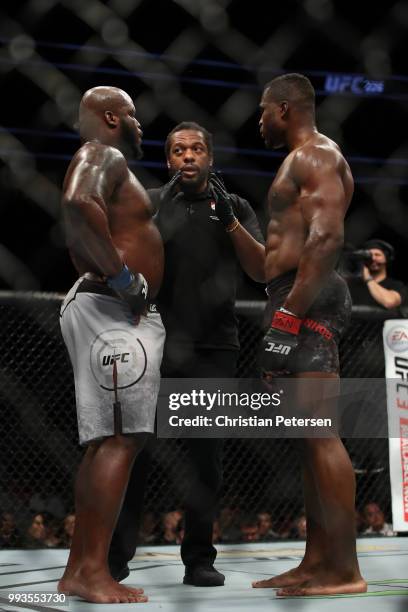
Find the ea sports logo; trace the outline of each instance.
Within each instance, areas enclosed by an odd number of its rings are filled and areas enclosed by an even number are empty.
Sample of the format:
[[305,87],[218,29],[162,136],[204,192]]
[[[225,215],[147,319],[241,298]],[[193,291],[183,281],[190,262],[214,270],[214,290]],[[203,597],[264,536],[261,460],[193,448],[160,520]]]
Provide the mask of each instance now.
[[113,375],[115,363],[116,365],[117,388],[122,389],[130,387],[137,383],[141,379],[145,373],[147,365],[147,359],[145,350],[141,341],[128,331],[123,329],[107,330],[97,336],[92,344],[90,354],[90,364],[93,375],[99,386],[106,390],[114,390],[114,380]]
[[401,352],[408,351],[408,327],[399,325],[391,328],[387,335],[386,341],[389,348],[397,352]]

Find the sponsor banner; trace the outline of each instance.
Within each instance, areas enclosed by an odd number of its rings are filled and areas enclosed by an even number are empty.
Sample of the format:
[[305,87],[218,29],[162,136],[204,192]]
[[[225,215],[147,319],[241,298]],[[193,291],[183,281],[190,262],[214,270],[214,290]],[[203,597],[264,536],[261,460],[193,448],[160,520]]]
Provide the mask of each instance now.
[[315,74],[311,75],[313,83],[315,87],[317,95],[332,95],[382,98],[406,100],[408,96],[408,85],[406,79],[397,76],[392,78],[376,79],[364,74],[340,73],[322,73],[318,75]]
[[384,438],[390,435],[399,438],[399,429],[394,431],[388,428],[386,404],[386,387],[384,379],[301,379],[277,378],[267,382],[256,379],[162,379],[158,402],[157,421],[158,437],[167,438],[213,437],[217,438],[238,437],[262,438],[269,437],[307,438],[340,436],[350,438]]
[[389,454],[392,506],[393,528],[397,531],[408,531],[408,320],[394,320],[385,321],[383,332],[387,386],[387,403],[388,425],[390,430],[398,431],[398,437],[389,437]]

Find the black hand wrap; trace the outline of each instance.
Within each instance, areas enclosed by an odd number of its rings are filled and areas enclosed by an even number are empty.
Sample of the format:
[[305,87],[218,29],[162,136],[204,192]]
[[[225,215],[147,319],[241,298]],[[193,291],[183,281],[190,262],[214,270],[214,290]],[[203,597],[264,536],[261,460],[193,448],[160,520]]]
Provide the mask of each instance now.
[[261,344],[260,359],[261,369],[263,373],[275,373],[275,375],[284,374],[288,373],[287,365],[298,345],[298,335],[301,327],[302,319],[279,309],[275,313],[270,328],[264,337]]
[[220,175],[218,175],[214,172],[210,173],[208,185],[211,194],[215,201],[215,213],[224,227],[228,227],[234,224],[236,217],[233,208],[233,201],[231,196],[227,191],[224,183]]
[[148,303],[148,284],[142,273],[132,273],[124,263],[121,273],[113,277],[108,277],[107,282],[108,286],[114,290],[122,300],[128,303],[131,310],[134,315],[139,315],[144,312]]
[[176,197],[183,197],[183,192],[177,192],[176,188],[182,174],[181,170],[178,170],[173,176],[162,188],[160,192],[160,205],[170,202]]

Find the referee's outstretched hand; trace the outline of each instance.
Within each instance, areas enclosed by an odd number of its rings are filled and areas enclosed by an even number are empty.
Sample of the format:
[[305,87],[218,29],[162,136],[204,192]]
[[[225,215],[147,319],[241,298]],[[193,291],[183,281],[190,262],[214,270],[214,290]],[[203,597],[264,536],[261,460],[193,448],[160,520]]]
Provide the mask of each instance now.
[[232,225],[236,219],[233,207],[231,195],[227,192],[226,187],[220,175],[215,173],[214,171],[211,171],[209,177],[209,189],[215,201],[215,212],[221,223],[226,227]]
[[176,188],[182,173],[179,169],[173,176],[163,187],[160,193],[160,204],[166,203],[172,200],[180,194],[180,197],[182,197],[182,192],[177,193]]

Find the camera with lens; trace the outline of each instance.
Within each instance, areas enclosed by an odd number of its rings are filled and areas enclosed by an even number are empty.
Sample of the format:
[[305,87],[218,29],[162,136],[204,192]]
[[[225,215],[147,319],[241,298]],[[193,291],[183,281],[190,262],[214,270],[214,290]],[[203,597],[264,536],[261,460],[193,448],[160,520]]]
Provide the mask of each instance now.
[[370,250],[366,249],[360,249],[352,251],[349,254],[349,258],[353,261],[359,262],[363,262],[363,265],[369,265],[372,261],[372,255]]
[[338,272],[344,276],[361,276],[363,271],[363,267],[369,265],[372,261],[372,255],[369,249],[357,249],[346,247],[341,254],[338,266]]

